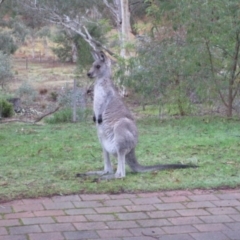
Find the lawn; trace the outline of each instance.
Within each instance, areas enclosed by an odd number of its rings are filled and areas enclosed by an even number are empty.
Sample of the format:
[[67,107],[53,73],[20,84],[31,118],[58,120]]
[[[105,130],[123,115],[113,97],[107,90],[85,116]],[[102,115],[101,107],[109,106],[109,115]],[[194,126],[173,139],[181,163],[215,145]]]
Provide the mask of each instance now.
[[150,191],[172,189],[213,188],[240,186],[240,158],[239,154],[240,144],[240,122],[236,120],[230,120],[214,117],[187,117],[162,121],[151,118],[145,118],[138,121],[139,135],[139,142],[136,151],[139,160],[142,164],[149,165],[160,163],[194,163],[200,167],[187,169],[138,174],[133,174],[127,167],[127,175],[125,179],[107,181],[94,178],[75,178],[77,173],[93,170],[99,170],[103,168],[101,148],[97,138],[95,126],[91,123],[63,124],[50,124],[32,125],[16,123],[6,124],[0,124],[0,202],[25,197],[33,197],[79,193],[112,193],[127,192]]

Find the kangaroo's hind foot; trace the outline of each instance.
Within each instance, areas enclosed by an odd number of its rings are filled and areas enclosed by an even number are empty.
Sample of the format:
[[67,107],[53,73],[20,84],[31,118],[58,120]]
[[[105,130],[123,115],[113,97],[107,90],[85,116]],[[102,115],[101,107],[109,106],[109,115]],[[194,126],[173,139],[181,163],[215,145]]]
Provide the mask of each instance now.
[[104,170],[102,171],[91,171],[84,173],[80,173],[76,174],[76,177],[80,177],[93,176],[101,176],[99,177],[111,175],[114,173],[108,171],[104,171]]

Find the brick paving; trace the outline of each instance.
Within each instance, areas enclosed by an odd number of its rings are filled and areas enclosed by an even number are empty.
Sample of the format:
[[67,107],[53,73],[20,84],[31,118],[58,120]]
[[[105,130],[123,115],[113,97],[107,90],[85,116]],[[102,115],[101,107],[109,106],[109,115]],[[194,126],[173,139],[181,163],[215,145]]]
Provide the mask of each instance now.
[[220,240],[240,240],[240,189],[234,190],[207,190],[167,191],[147,193],[109,195],[105,194],[99,195],[81,195],[59,196],[50,198],[28,199],[24,199],[0,204],[0,240],[98,240],[102,239],[111,240]]

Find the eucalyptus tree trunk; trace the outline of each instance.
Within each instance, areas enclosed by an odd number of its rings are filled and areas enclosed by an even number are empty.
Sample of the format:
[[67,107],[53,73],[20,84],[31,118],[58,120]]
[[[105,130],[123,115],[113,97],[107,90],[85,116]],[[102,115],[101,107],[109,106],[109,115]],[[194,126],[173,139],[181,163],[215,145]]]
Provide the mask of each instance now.
[[[129,1],[130,0],[120,0],[121,4],[121,20],[122,18],[121,26],[121,33],[120,31],[121,39],[121,47],[120,54],[122,58],[126,60],[129,57],[126,48],[126,43],[129,42],[130,38],[131,29],[130,20]],[[125,86],[123,84],[121,87],[121,92],[120,92],[123,97],[127,95],[127,91]],[[125,72],[125,75],[129,73]]]
[[120,53],[121,57],[126,58],[128,57],[127,54],[126,48],[126,44],[130,39],[131,28],[130,21],[129,1],[127,0],[120,0],[121,9],[120,10],[122,22],[121,20],[121,33],[120,31],[121,39],[121,49]]
[[[238,31],[235,37],[236,41],[235,42],[235,47],[232,64],[231,75],[229,79],[228,91],[228,95],[227,114],[228,117],[232,117],[233,103],[236,96],[239,90],[239,83],[237,78],[240,73],[240,72],[237,73],[238,64],[239,60],[240,42],[240,34]],[[235,90],[234,88],[235,86]]]

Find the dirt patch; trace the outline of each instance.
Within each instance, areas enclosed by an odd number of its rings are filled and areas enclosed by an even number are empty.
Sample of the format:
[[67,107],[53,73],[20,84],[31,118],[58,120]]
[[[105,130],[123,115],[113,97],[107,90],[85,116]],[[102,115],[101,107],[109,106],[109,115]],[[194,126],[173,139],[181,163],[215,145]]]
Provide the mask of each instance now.
[[13,117],[18,118],[25,120],[33,120],[57,107],[58,102],[56,101],[58,96],[68,89],[72,89],[74,79],[77,79],[79,85],[84,86],[90,85],[90,83],[84,75],[80,76],[76,74],[76,65],[69,63],[62,63],[57,61],[53,59],[41,58],[37,58],[33,59],[29,57],[28,58],[24,57],[15,56],[13,59],[13,69],[14,77],[8,86],[9,93],[11,97],[21,97],[21,107],[25,110]]

